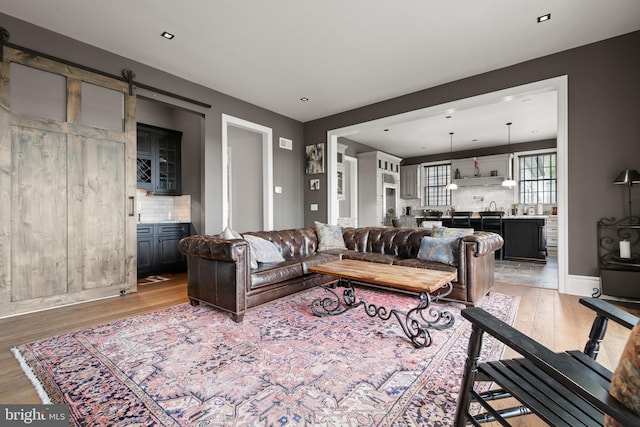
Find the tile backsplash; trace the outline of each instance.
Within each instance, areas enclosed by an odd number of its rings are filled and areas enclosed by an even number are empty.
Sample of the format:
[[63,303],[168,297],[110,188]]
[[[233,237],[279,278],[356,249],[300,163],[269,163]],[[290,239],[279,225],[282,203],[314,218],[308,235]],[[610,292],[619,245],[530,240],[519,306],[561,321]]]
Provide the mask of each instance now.
[[146,190],[138,189],[136,194],[137,198],[137,202],[138,222],[144,223],[173,222],[191,222],[191,199],[190,195],[174,196],[156,196],[147,194]]
[[[413,215],[419,215],[425,209],[432,209],[441,211],[446,214],[452,207],[459,211],[469,211],[476,212],[488,210],[488,208],[494,209],[494,205],[490,203],[495,201],[495,210],[503,210],[510,216],[512,204],[517,200],[517,195],[516,190],[496,185],[488,186],[461,186],[456,190],[452,192],[452,202],[450,206],[421,206],[420,200],[416,199],[399,199],[400,213],[405,214],[407,205],[411,207]],[[554,205],[546,204],[543,207],[543,212],[548,215]],[[526,212],[527,208],[531,206],[537,208],[536,204],[522,206],[522,211]]]

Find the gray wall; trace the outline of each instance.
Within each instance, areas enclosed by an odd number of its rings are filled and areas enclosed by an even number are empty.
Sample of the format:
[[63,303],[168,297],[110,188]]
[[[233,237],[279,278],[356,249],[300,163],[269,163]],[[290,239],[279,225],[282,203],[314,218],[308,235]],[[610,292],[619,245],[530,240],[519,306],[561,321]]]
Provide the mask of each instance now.
[[[596,223],[602,217],[622,217],[626,215],[626,190],[611,183],[620,171],[626,169],[640,169],[640,31],[482,74],[306,123],[304,129],[306,141],[320,142],[326,140],[327,131],[380,118],[564,75],[568,76],[568,235],[569,275],[597,276]],[[309,224],[313,219],[326,220],[326,195],[317,216],[305,212],[305,224]],[[640,212],[640,188],[633,188],[633,202]],[[326,192],[326,184],[320,187]]]
[[[125,58],[0,13],[0,25],[10,31],[9,43],[25,47],[114,75],[119,77],[123,69],[132,69],[136,75],[136,81],[212,105],[210,109],[158,95],[158,99],[206,115],[201,127],[202,138],[198,146],[193,147],[194,141],[187,142],[186,153],[183,163],[189,171],[190,165],[201,171],[199,190],[195,178],[191,177],[186,188],[201,191],[199,196],[191,192],[193,204],[192,209],[193,218],[201,217],[198,232],[212,234],[222,231],[221,180],[221,114],[226,114],[265,126],[273,129],[274,145],[273,153],[274,163],[274,184],[283,186],[283,194],[274,194],[274,228],[289,228],[302,226],[303,220],[303,135],[302,123],[213,90],[176,77],[165,72],[146,66],[131,59]],[[293,140],[293,151],[278,149],[278,140],[281,136]]]
[[263,230],[263,157],[262,153],[263,147],[263,138],[261,134],[230,125],[228,132],[228,148],[231,154],[231,177],[230,181],[231,193],[231,225],[234,230],[240,232]]

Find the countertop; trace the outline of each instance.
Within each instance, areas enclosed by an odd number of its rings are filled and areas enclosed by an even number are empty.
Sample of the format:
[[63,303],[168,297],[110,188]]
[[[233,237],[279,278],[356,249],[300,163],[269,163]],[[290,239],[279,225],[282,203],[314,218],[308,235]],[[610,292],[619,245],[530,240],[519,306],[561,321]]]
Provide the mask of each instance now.
[[[502,216],[503,220],[518,219],[545,219],[549,217],[557,217],[554,215],[524,215],[510,216],[504,215],[506,216]],[[429,218],[430,221],[433,218],[420,215],[416,215],[415,218]],[[443,215],[440,219],[449,219],[452,217],[447,215]],[[471,216],[471,219],[480,219],[480,215],[476,216]]]

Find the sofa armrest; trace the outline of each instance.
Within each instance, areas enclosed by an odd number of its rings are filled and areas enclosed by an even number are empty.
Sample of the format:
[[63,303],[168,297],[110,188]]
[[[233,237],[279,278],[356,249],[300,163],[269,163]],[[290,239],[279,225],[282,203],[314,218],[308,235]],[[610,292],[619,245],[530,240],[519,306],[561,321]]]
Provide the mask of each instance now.
[[498,250],[503,246],[504,240],[499,234],[489,232],[477,231],[472,234],[462,237],[462,241],[470,243],[475,243],[475,249],[473,253],[474,257],[484,256],[491,254]]
[[[178,245],[178,249],[183,255],[226,262],[237,262],[243,257],[247,257],[249,252],[248,247],[248,242],[242,239],[232,239],[228,240],[215,236],[196,235],[187,237],[181,239]],[[249,265],[248,260],[244,260],[246,265]]]
[[598,315],[614,321],[628,329],[633,329],[640,319],[632,314],[621,309],[611,304],[604,300],[597,298],[581,298],[579,302],[592,310]]

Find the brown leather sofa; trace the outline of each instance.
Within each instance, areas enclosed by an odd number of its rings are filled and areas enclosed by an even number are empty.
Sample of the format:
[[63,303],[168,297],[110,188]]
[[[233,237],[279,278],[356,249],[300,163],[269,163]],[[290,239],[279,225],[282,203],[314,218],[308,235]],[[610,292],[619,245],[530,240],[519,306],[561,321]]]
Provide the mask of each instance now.
[[305,228],[275,231],[266,231],[245,233],[269,240],[280,248],[285,261],[273,264],[263,263],[256,269],[250,269],[249,243],[241,239],[226,240],[216,236],[192,236],[182,239],[177,248],[187,257],[188,269],[188,295],[192,306],[203,302],[229,312],[235,321],[240,322],[246,310],[261,304],[314,286],[331,284],[337,278],[309,272],[308,267],[341,259],[356,259],[366,261],[457,272],[457,279],[453,284],[453,290],[447,299],[473,306],[479,303],[492,289],[494,282],[494,252],[502,247],[503,241],[499,234],[479,231],[461,238],[457,267],[435,262],[424,261],[416,258],[422,237],[431,235],[431,229],[414,228],[367,227],[363,228],[344,228],[343,233],[346,249],[318,252],[318,237],[314,228]]

